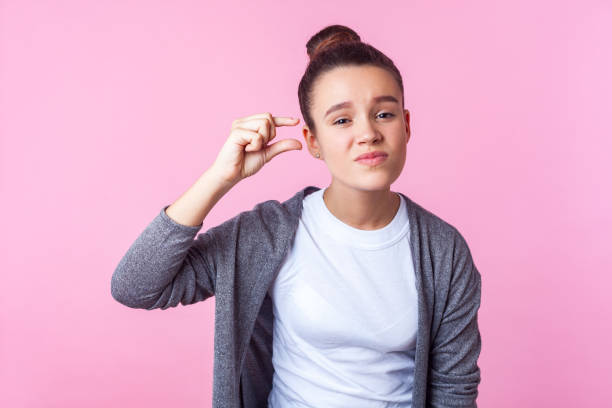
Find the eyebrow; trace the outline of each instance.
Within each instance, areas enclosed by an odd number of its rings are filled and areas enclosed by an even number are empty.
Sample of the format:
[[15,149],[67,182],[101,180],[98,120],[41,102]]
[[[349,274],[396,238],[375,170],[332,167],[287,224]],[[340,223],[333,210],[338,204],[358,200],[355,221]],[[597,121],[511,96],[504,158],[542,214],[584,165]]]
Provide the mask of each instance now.
[[[327,110],[324,116],[324,118],[334,111],[348,107],[352,105],[352,102],[348,101],[340,103],[334,105]],[[377,103],[386,101],[398,103],[399,105],[399,101],[394,96],[390,95],[382,95],[384,96],[379,96],[372,99]]]

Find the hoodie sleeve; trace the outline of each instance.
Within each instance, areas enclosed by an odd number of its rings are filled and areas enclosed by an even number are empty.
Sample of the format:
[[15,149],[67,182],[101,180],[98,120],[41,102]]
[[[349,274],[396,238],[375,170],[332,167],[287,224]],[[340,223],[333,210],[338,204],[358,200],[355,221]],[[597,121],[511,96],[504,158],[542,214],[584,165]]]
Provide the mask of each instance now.
[[455,245],[453,253],[451,281],[446,306],[440,327],[434,339],[430,352],[430,367],[428,393],[428,407],[436,408],[451,407],[477,407],[476,401],[480,379],[480,369],[477,363],[481,349],[481,338],[478,325],[477,316],[481,299],[481,276],[474,263],[466,241],[456,229]]
[[111,278],[111,293],[113,298],[121,304],[133,308],[152,310],[158,308],[163,310],[180,304],[187,305],[202,301],[214,295],[215,291],[216,271],[214,254],[218,244],[218,228],[212,228],[196,236],[202,226],[188,226],[177,223],[166,214],[167,204],[142,232],[121,259]]

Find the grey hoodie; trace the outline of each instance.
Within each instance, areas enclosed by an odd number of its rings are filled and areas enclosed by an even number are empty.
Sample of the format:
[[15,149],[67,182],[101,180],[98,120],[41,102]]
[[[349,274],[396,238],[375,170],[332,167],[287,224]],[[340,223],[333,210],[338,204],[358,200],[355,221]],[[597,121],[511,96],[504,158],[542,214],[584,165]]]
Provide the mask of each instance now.
[[[268,290],[273,283],[297,230],[304,197],[321,188],[308,185],[286,201],[267,200],[198,235],[201,226],[187,226],[176,223],[165,212],[167,204],[137,238],[120,261],[111,278],[111,294],[116,301],[131,308],[153,310],[192,304],[215,296],[213,387],[213,408],[242,408],[267,407],[267,398],[272,386],[273,369],[272,358],[273,309]],[[406,201],[410,227],[410,246],[415,269],[418,298],[418,322],[412,407],[475,407],[481,373],[477,362],[481,348],[481,339],[477,319],[481,296],[481,276],[474,263],[466,241],[456,228],[400,193]]]

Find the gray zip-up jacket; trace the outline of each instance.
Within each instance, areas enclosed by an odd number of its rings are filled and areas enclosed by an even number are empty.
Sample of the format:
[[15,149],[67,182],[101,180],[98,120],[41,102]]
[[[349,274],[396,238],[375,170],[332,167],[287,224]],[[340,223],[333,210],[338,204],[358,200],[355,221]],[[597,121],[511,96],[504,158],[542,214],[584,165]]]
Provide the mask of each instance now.
[[[272,284],[289,249],[297,229],[304,197],[321,188],[308,185],[283,203],[276,200],[265,201],[196,236],[202,226],[187,226],[176,223],[165,212],[167,204],[138,237],[120,261],[111,278],[111,293],[114,299],[127,307],[151,310],[193,304],[215,295],[213,386],[213,408],[244,408],[267,407],[267,398],[272,386],[273,369],[272,358],[273,308],[268,289]],[[410,228],[410,246],[415,269],[418,298],[418,322],[412,407],[475,407],[481,373],[477,361],[482,347],[477,318],[481,295],[481,277],[473,261],[466,241],[456,228],[401,194],[406,199]]]

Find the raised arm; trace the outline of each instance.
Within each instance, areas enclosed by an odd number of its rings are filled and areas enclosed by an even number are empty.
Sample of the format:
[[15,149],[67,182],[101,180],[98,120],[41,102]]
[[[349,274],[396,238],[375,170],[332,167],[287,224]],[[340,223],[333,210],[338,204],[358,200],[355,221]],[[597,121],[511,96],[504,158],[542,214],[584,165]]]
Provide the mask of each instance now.
[[280,153],[301,148],[301,143],[295,139],[280,140],[268,146],[268,142],[276,136],[276,127],[297,125],[299,119],[284,117],[275,117],[267,112],[238,119],[233,122],[230,134],[212,166],[178,199],[171,206],[165,206],[134,242],[120,261],[111,278],[111,293],[114,299],[128,307],[149,309],[174,307],[180,304],[187,305],[212,297],[215,292],[217,272],[216,259],[228,258],[224,251],[231,251],[237,238],[235,225],[239,217],[235,217],[195,237],[208,213],[224,194],[240,181],[258,172],[264,164]]
[[194,238],[203,224],[203,220],[218,200],[230,189],[231,185],[221,181],[212,168],[205,172],[172,206],[164,206],[159,213],[138,237],[120,261],[111,278],[111,292],[114,299],[127,306],[134,308],[154,309],[158,308],[165,309],[176,306],[180,303],[186,305],[200,301],[214,295],[216,275],[214,256],[220,236],[216,232],[219,228],[212,228]]

